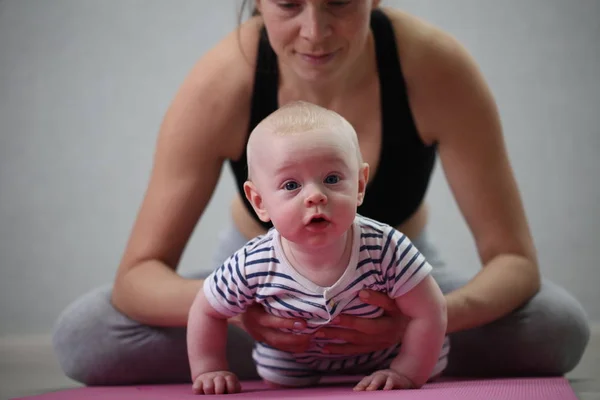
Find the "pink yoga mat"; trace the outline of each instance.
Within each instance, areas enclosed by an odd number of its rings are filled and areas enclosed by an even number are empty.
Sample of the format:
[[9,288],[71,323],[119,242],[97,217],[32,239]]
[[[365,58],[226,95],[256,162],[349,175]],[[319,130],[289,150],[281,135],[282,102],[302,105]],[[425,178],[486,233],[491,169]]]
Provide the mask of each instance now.
[[317,387],[298,389],[270,389],[258,381],[242,382],[242,393],[227,395],[197,396],[192,394],[190,385],[160,385],[113,387],[96,387],[72,389],[35,396],[19,398],[20,399],[51,400],[115,400],[171,400],[196,398],[201,399],[261,399],[316,399],[339,400],[350,398],[362,398],[386,400],[392,399],[413,400],[556,400],[578,400],[566,379],[560,378],[532,378],[481,380],[464,380],[442,381],[428,384],[417,390],[362,392],[352,392],[353,384],[346,379],[325,382]]

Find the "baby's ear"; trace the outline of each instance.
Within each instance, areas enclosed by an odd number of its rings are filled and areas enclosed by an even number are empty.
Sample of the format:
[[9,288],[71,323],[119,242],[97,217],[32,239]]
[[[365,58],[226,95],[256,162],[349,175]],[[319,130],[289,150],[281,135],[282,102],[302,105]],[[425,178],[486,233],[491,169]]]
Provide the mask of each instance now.
[[368,182],[369,176],[369,167],[368,163],[362,163],[359,170],[358,181],[358,193],[357,202],[359,206],[363,203],[366,191],[366,187]]
[[263,203],[262,198],[258,190],[252,181],[249,180],[244,183],[244,192],[246,197],[252,206],[260,220],[264,222],[269,222],[270,218],[265,208]]

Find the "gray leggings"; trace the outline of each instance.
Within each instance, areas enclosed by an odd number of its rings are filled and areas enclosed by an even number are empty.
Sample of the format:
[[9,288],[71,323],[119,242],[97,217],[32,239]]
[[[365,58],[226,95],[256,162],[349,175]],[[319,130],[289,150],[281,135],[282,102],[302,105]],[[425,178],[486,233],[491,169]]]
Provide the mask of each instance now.
[[[167,328],[142,325],[117,311],[110,303],[111,285],[95,290],[76,300],[60,316],[56,322],[53,337],[53,345],[60,364],[67,376],[77,381],[90,385],[108,385],[154,383],[182,383],[191,381],[187,357],[185,328]],[[587,318],[580,304],[563,289],[544,279],[540,292],[528,303],[506,317],[478,328],[451,334],[451,349],[446,376],[516,376],[561,375],[573,369],[579,361],[588,342],[590,333]],[[230,326],[228,333],[228,360],[230,368],[242,379],[258,379],[251,357],[253,341],[243,330]],[[424,233],[413,242],[434,267],[433,275],[445,294],[456,289],[468,282],[468,277],[446,267]],[[216,268],[231,254],[245,243],[245,239],[231,223],[220,235],[220,242],[211,265]],[[194,278],[206,276],[211,271],[205,271]]]

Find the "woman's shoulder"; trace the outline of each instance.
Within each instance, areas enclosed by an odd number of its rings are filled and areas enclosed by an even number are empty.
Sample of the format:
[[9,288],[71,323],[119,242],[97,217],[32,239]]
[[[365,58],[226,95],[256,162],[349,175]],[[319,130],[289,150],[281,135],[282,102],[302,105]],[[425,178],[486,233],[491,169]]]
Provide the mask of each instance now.
[[221,156],[228,158],[237,157],[243,146],[246,129],[249,120],[254,79],[255,61],[261,26],[259,19],[253,18],[242,24],[218,42],[197,60],[181,85],[171,107],[175,110],[172,114],[179,115],[187,109],[190,116],[185,122],[194,126],[194,130],[206,132],[206,136],[222,138],[226,134],[229,139],[221,143],[224,147]]
[[382,9],[392,23],[395,33],[395,37],[399,55],[405,76],[408,79],[436,71],[442,71],[447,65],[459,62],[468,62],[464,46],[450,33],[419,17],[398,9],[386,7]]
[[451,34],[420,18],[399,10],[387,8],[383,10],[390,19],[394,28],[402,71],[414,116],[422,138],[426,143],[439,142],[443,131],[448,130],[448,119],[439,118],[444,115],[458,122],[476,100],[473,94],[487,92],[487,86],[478,65],[462,43]]
[[212,94],[230,90],[237,91],[249,89],[253,82],[257,48],[260,34],[261,22],[256,18],[252,18],[239,26],[228,34],[199,58],[188,76],[188,80],[202,86],[209,86],[217,91]]

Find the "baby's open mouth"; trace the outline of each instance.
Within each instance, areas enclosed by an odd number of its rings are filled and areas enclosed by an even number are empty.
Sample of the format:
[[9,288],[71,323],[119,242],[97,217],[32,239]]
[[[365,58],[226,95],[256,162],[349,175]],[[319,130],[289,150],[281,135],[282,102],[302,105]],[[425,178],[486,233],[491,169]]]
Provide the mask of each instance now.
[[316,216],[311,218],[308,224],[308,226],[310,226],[316,228],[323,228],[329,225],[330,222],[326,217]]

